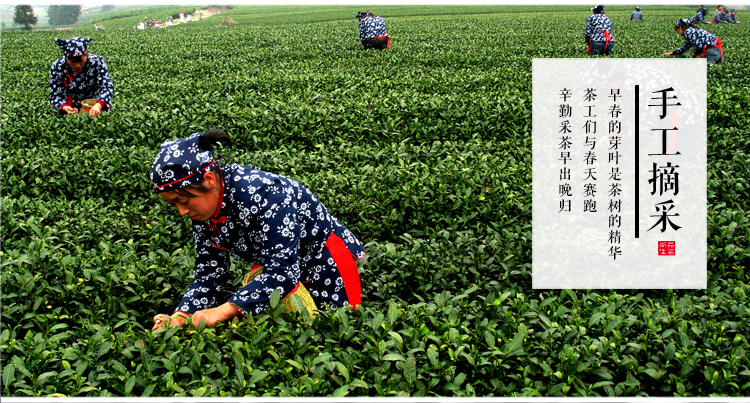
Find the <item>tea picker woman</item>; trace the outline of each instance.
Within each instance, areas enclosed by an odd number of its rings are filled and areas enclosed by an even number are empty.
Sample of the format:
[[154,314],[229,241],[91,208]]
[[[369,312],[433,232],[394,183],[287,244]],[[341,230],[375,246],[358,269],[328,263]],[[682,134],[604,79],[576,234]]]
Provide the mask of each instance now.
[[709,24],[726,23],[725,18],[728,12],[722,7],[724,6],[719,5],[715,14],[712,20]]
[[697,25],[699,22],[705,24],[709,23],[704,19],[707,14],[709,10],[705,8],[701,7],[692,18],[693,23]]
[[641,21],[643,19],[643,15],[640,8],[636,6],[634,11],[631,14],[631,20],[637,21]]
[[[154,317],[153,331],[167,323],[181,326],[190,315],[196,327],[202,319],[209,326],[235,317],[258,314],[269,308],[271,294],[277,289],[283,299],[303,288],[307,290],[318,309],[334,308],[361,304],[361,286],[355,259],[363,259],[365,252],[361,243],[326,207],[311,191],[292,179],[248,166],[237,164],[221,165],[214,157],[213,148],[218,143],[231,144],[231,139],[220,130],[213,129],[163,143],[150,171],[155,190],[164,201],[176,207],[180,214],[191,218],[196,251],[194,281],[171,316],[161,314]],[[257,275],[239,290],[229,290],[230,258],[256,264],[253,270]]]
[[52,106],[62,115],[77,113],[82,106],[82,101],[86,99],[96,99],[96,103],[89,109],[89,116],[97,116],[100,112],[109,110],[114,93],[114,89],[105,60],[100,56],[88,53],[87,47],[91,40],[79,36],[67,40],[61,39],[55,40],[64,55],[51,64],[49,79],[49,100]]
[[604,13],[605,9],[603,5],[598,5],[593,10],[593,14],[588,17],[585,27],[584,34],[585,40],[588,45],[588,55],[606,55],[610,54],[614,51],[615,43],[613,32],[612,22]]
[[692,20],[688,18],[678,19],[674,28],[677,32],[685,38],[685,42],[682,46],[675,50],[670,52],[665,52],[664,55],[680,55],[692,47],[693,49],[692,57],[697,57],[706,58],[708,62],[719,64],[723,63],[724,58],[721,40],[706,30],[696,28]]
[[364,49],[390,49],[391,46],[390,37],[387,31],[385,22],[383,18],[376,15],[368,10],[367,12],[358,12],[357,17],[359,20],[359,36]]
[[741,23],[741,21],[736,20],[737,9],[732,9],[732,11],[725,16],[725,21],[728,23]]

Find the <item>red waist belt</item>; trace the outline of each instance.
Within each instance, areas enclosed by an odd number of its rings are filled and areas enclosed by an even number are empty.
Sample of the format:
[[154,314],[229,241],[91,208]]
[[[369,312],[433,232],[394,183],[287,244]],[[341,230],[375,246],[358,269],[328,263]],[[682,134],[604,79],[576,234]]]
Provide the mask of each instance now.
[[355,311],[357,305],[361,305],[361,284],[356,263],[353,258],[351,253],[342,239],[332,232],[325,244],[328,249],[341,276],[344,284],[344,288],[348,298],[350,305],[354,306]]
[[604,30],[602,31],[601,31],[604,35],[606,39],[604,49],[602,53],[606,53],[608,46],[611,42],[611,37],[608,31]]
[[[608,31],[604,30],[601,31],[604,34],[605,38],[605,46],[602,52],[603,55],[607,50],[608,46],[611,42],[611,37]],[[594,41],[589,41],[588,52],[589,55],[591,52],[591,45]]]
[[[723,54],[723,50],[722,46],[723,44],[719,38],[718,37],[716,38],[717,44],[716,48],[717,47],[718,47],[720,51],[721,60],[723,60],[724,59]],[[705,58],[705,53],[708,46],[709,45],[704,45],[702,53],[702,58]]]

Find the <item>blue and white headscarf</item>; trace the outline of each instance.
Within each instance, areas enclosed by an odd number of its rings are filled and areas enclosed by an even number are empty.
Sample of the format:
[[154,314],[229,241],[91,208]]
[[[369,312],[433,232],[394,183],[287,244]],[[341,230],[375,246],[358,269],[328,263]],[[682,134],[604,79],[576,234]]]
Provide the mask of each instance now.
[[203,177],[203,173],[216,164],[212,151],[208,151],[211,147],[203,136],[205,132],[199,132],[182,139],[164,142],[160,146],[160,150],[152,166],[150,173],[150,178],[154,185],[154,189],[159,193],[165,192],[181,188],[200,181]]
[[675,25],[675,27],[681,27],[679,26],[685,27],[689,27],[693,22],[694,21],[690,18],[681,18],[679,19],[678,19]]
[[65,56],[70,57],[85,55],[88,53],[87,46],[92,40],[91,38],[84,38],[79,36],[67,40],[58,38],[55,40],[59,47],[62,49]]

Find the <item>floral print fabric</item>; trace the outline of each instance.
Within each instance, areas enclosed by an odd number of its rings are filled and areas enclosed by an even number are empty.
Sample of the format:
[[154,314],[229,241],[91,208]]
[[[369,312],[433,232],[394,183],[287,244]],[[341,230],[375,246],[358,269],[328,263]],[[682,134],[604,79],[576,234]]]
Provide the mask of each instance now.
[[691,20],[696,24],[700,22],[706,24],[707,22],[704,17],[703,13],[700,11],[698,11],[692,18]]
[[708,31],[701,29],[692,27],[688,27],[684,33],[685,43],[680,47],[674,51],[674,54],[678,55],[683,53],[692,47],[694,48],[694,52],[702,52],[704,46],[717,46],[716,37]]
[[277,289],[283,298],[293,291],[298,282],[303,282],[320,309],[325,303],[335,308],[349,304],[342,278],[325,244],[332,232],[341,237],[352,255],[358,259],[364,258],[364,248],[354,235],[328,211],[324,204],[306,188],[290,178],[262,171],[253,167],[231,163],[222,169],[223,196],[219,212],[209,222],[192,221],[196,247],[195,282],[185,294],[176,310],[189,313],[215,306],[225,297],[230,276],[230,257],[264,266],[263,272],[247,285],[232,295],[228,300],[244,315],[261,313],[269,307],[270,294]]
[[605,14],[593,14],[588,17],[584,31],[584,35],[587,41],[596,42],[605,42],[608,40],[602,31],[606,31],[610,36],[610,40],[613,44],[615,41],[612,31],[613,29],[611,20]]
[[87,54],[87,45],[93,40],[89,39],[85,39],[79,36],[80,37],[75,37],[68,40],[61,39],[59,38],[55,40],[58,45],[65,55],[69,57],[82,55]]
[[106,63],[102,57],[89,53],[88,59],[80,71],[75,71],[68,65],[64,57],[58,58],[51,66],[49,78],[49,94],[48,98],[51,104],[56,110],[60,111],[62,106],[69,105],[75,108],[80,108],[83,99],[96,99],[102,103],[102,110],[105,111],[109,109],[113,98],[114,88]]
[[199,132],[182,139],[164,142],[160,146],[160,151],[151,167],[150,178],[157,192],[166,192],[187,186],[202,179],[202,175],[197,174],[211,167],[215,162],[212,151],[202,151],[199,142],[204,133]]
[[365,39],[370,38],[386,37],[388,36],[384,19],[381,17],[367,17],[360,20],[359,25],[359,29],[360,41],[364,41]]

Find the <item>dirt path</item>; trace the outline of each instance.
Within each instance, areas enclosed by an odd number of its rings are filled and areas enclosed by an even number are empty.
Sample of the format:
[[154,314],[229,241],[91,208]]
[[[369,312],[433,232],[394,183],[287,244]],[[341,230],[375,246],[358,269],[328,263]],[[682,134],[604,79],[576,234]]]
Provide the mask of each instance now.
[[202,18],[206,18],[227,11],[228,9],[224,7],[208,7],[210,8],[200,10],[196,10],[193,14],[193,19],[197,18],[199,12],[202,16]]
[[[196,21],[210,17],[214,15],[221,14],[229,9],[225,7],[210,7],[205,9],[199,10],[195,10],[195,13],[190,14],[191,18],[191,22]],[[172,26],[180,24],[179,19],[174,19],[172,22]],[[166,22],[162,22],[160,28],[167,28]]]

